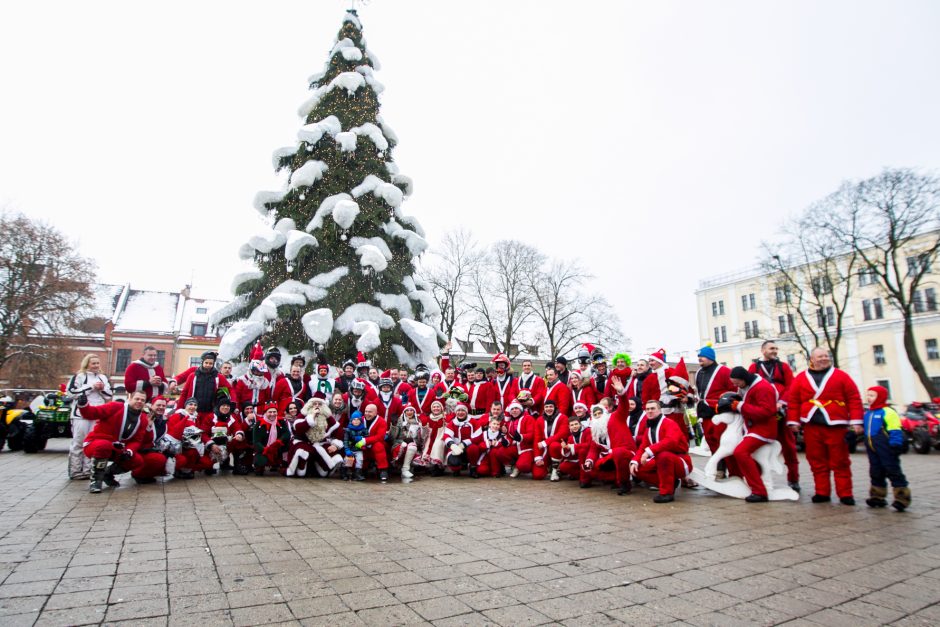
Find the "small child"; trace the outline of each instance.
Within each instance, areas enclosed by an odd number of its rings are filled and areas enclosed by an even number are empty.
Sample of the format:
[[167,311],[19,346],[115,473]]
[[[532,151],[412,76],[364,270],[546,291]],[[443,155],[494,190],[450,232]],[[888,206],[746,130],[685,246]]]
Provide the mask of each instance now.
[[510,446],[510,442],[502,430],[502,422],[501,415],[489,415],[488,426],[477,434],[471,441],[479,446],[481,453],[475,467],[471,467],[470,475],[475,478],[479,476],[498,476],[503,469],[501,461],[502,449]]
[[[355,410],[351,415],[344,434],[345,462],[342,473],[343,479],[348,480],[363,481],[365,478],[362,471],[363,461],[363,453],[362,448],[365,444],[365,440],[368,434],[368,429],[364,422],[361,412]],[[351,478],[349,470],[355,467],[355,476]]]
[[558,467],[559,474],[575,479],[581,479],[583,462],[587,452],[591,438],[589,430],[583,429],[581,420],[573,414],[568,420],[569,434],[560,444],[561,461]]
[[905,434],[901,428],[900,419],[896,411],[887,405],[888,390],[881,386],[873,386],[866,391],[866,398],[869,408],[864,417],[864,428],[865,440],[870,466],[870,497],[865,501],[869,507],[882,508],[887,506],[887,478],[891,481],[894,497],[892,505],[898,512],[903,512],[911,504],[911,492],[900,465],[900,454],[903,448]]

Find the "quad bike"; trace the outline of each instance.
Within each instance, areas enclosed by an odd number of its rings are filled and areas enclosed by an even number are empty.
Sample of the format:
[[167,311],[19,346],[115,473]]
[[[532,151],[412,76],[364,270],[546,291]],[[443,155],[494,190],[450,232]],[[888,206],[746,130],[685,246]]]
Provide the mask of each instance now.
[[910,405],[902,419],[902,427],[909,435],[912,448],[919,454],[928,454],[932,448],[940,449],[940,420],[932,408],[924,404],[915,402]]
[[71,438],[71,399],[66,399],[64,394],[60,392],[51,392],[34,400],[31,413],[21,415],[18,420],[21,433],[21,447],[24,452],[29,454],[44,450],[49,438]]

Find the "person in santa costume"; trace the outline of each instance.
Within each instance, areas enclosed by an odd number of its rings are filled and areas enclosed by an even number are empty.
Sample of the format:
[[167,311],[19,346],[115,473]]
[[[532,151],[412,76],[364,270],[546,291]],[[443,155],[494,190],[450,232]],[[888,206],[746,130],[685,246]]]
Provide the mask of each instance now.
[[[412,388],[407,381],[407,370],[392,368],[388,372],[393,384],[393,393],[401,399],[403,405],[408,404],[408,396]],[[445,386],[446,390],[449,386]]]
[[583,427],[588,428],[591,420],[590,409],[588,406],[582,403],[575,403],[572,410],[572,416],[578,418],[581,422]]
[[847,373],[833,366],[829,351],[821,347],[816,347],[811,351],[809,368],[795,376],[788,392],[787,407],[787,423],[795,433],[803,425],[806,457],[814,477],[815,493],[812,498],[813,503],[831,502],[831,474],[834,478],[836,493],[844,505],[854,505],[849,453],[845,440],[847,427],[851,427],[857,434],[863,432],[863,410],[859,390]]
[[503,431],[502,416],[490,414],[487,418],[486,425],[476,430],[475,435],[471,437],[471,444],[477,447],[479,454],[473,465],[474,471],[471,476],[494,477],[499,476],[503,469],[501,451],[513,445]]
[[558,412],[555,402],[550,400],[544,404],[543,412],[536,420],[536,442],[534,463],[537,468],[548,464],[551,470],[550,481],[556,481],[560,480],[559,467],[562,462],[561,447],[562,442],[566,441],[568,436],[568,417]]
[[665,349],[661,348],[647,357],[650,369],[649,374],[645,379],[642,388],[642,393],[641,397],[644,403],[644,407],[649,400],[660,400],[661,396],[665,391],[668,386],[668,378],[674,374],[673,368],[667,366]]
[[523,400],[517,396],[517,400],[523,405],[525,409],[534,415],[541,413],[546,393],[546,385],[544,379],[536,374],[533,370],[531,360],[525,359],[522,363],[521,367],[522,371],[518,378],[519,392],[526,391],[530,392]]
[[370,367],[368,373],[366,381],[368,388],[377,395],[378,395],[381,379],[378,369],[374,367]]
[[232,411],[233,407],[232,403],[228,398],[223,398],[218,401],[213,421],[208,427],[208,431],[214,444],[225,447],[221,469],[231,468],[234,475],[248,475],[252,463],[253,449],[249,440],[250,429],[241,416]]
[[364,423],[368,431],[362,451],[365,464],[367,468],[373,462],[378,470],[379,480],[383,483],[387,482],[388,476],[388,460],[385,441],[387,433],[387,422],[378,413],[378,409],[376,403],[368,403],[363,412]]
[[371,390],[364,381],[357,379],[350,384],[348,393],[344,394],[344,401],[346,405],[345,414],[347,421],[353,411],[360,411],[360,413],[364,413],[365,406],[371,403],[375,403],[377,399],[376,395]]
[[463,470],[469,467],[470,476],[477,477],[476,461],[480,458],[479,446],[473,443],[473,439],[477,432],[477,428],[470,416],[466,405],[461,403],[456,405],[453,416],[448,423],[444,433],[445,464],[455,477],[460,475]]
[[286,472],[287,477],[304,477],[310,475],[311,467],[321,477],[328,476],[343,463],[343,454],[342,427],[332,416],[331,408],[323,398],[316,397],[309,399],[292,422],[292,435]]
[[419,451],[423,449],[425,442],[430,430],[422,424],[420,417],[414,407],[407,405],[402,408],[400,417],[389,430],[391,446],[391,455],[392,465],[400,469],[402,480],[411,480],[414,476],[412,466],[413,462]]
[[787,411],[786,402],[788,389],[794,378],[792,371],[788,364],[778,359],[778,348],[775,342],[768,340],[761,345],[762,358],[755,361],[748,368],[749,372],[757,374],[774,386],[778,394],[778,413],[781,418],[777,422],[778,431],[777,439],[781,444],[782,452],[787,469],[787,479],[789,487],[800,492],[799,475],[799,460],[797,454],[795,434],[788,428],[785,420]]
[[[148,415],[148,426],[140,447],[137,452],[143,463],[130,474],[137,484],[149,484],[156,483],[158,477],[172,474],[172,469],[168,469],[167,465],[168,457],[157,445],[157,437],[153,422]],[[143,410],[146,414],[146,404]]]
[[494,384],[486,379],[486,370],[482,368],[475,368],[467,385],[467,392],[469,396],[469,400],[467,404],[469,412],[472,416],[482,416],[486,414],[493,401],[498,400],[498,390]]
[[691,457],[688,455],[689,445],[688,439],[677,424],[663,415],[661,402],[657,400],[650,400],[644,405],[646,412],[646,429],[642,439],[630,464],[630,472],[636,478],[651,484],[658,484],[659,492],[652,500],[656,503],[666,503],[674,501],[675,490],[692,469]]
[[234,391],[234,398],[239,405],[250,402],[256,407],[269,403],[273,391],[267,367],[262,360],[250,360],[248,370],[236,380]]
[[78,395],[77,403],[82,419],[96,421],[86,437],[83,449],[84,453],[91,461],[91,473],[89,493],[101,493],[104,484],[113,487],[120,486],[115,475],[141,468],[144,464],[144,459],[137,453],[146,440],[148,429],[148,419],[143,411],[147,398],[147,393],[143,389],[132,391],[127,403],[111,402],[95,406],[90,405],[86,396],[82,394]]
[[577,417],[573,416],[568,418],[568,435],[560,442],[558,453],[560,461],[557,467],[559,478],[566,476],[584,483],[587,481],[584,466],[591,444],[592,436],[589,428],[585,428]]
[[[271,400],[277,404],[281,412],[285,412],[288,402],[295,401],[303,405],[310,396],[310,390],[304,375],[302,367],[297,363],[293,363],[287,376],[279,378],[271,394]],[[240,393],[236,388],[236,394]]]
[[192,479],[197,471],[209,471],[213,468],[214,462],[212,452],[214,445],[210,440],[209,434],[199,426],[207,424],[206,420],[198,411],[198,400],[194,398],[188,398],[184,404],[183,409],[175,412],[168,421],[165,439],[178,444],[178,449],[174,450],[173,477],[180,479]]
[[585,347],[590,347],[592,359],[592,371],[591,378],[598,401],[604,397],[613,399],[613,395],[610,393],[608,384],[609,378],[608,365],[606,361],[606,356],[602,350],[587,343]]
[[519,391],[518,379],[511,373],[510,369],[511,363],[508,357],[502,353],[497,353],[491,360],[496,370],[496,376],[493,382],[495,386],[496,390],[494,394],[496,400],[500,400],[503,406],[506,407],[517,398]]
[[533,479],[544,479],[547,475],[547,468],[544,464],[540,466],[535,465],[535,451],[537,432],[536,420],[526,412],[518,402],[512,402],[506,409],[506,418],[503,426],[506,435],[510,442],[510,446],[501,450],[502,464],[513,479],[523,473],[532,473]]
[[[267,377],[270,382],[270,389],[273,390],[279,380],[287,375],[281,370],[282,354],[280,349],[274,346],[270,346],[265,352],[262,360],[267,368]],[[251,360],[257,357],[250,357]],[[260,348],[260,344],[257,346]]]
[[571,392],[566,383],[559,379],[555,367],[547,366],[545,371],[546,375],[546,388],[545,399],[554,401],[560,414],[571,415],[574,402]]
[[428,469],[433,476],[438,476],[444,473],[444,461],[445,451],[444,442],[446,433],[447,419],[444,409],[444,404],[439,400],[432,400],[428,414],[419,413],[419,417],[423,426],[429,429],[424,444],[419,451],[413,463],[414,465]]
[[145,346],[142,357],[129,365],[124,374],[124,382],[125,390],[129,393],[136,391],[143,391],[146,396],[146,402],[150,401],[153,397],[166,394],[169,390],[169,383],[161,364],[157,363],[157,349],[152,346]]
[[730,380],[739,391],[726,393],[716,409],[720,413],[727,411],[740,413],[744,422],[745,436],[735,449],[733,455],[737,466],[752,493],[744,499],[750,503],[768,502],[768,488],[762,481],[760,467],[752,456],[758,449],[776,440],[777,426],[777,393],[774,387],[757,375],[749,372],[743,367],[738,366],[731,370]]
[[598,403],[600,399],[590,377],[583,376],[581,371],[574,370],[569,373],[569,387],[571,391],[572,400],[576,403],[580,402],[590,407]]
[[554,364],[554,368],[558,379],[566,386],[568,385],[569,371],[567,366],[568,360],[562,354],[556,357]]
[[334,390],[338,391],[344,394],[349,392],[349,384],[356,379],[356,362],[351,359],[346,359],[342,365],[342,374],[334,380]]
[[[583,465],[581,488],[591,487],[593,479],[614,482],[612,487],[618,489],[618,495],[628,494],[632,487],[629,464],[636,450],[636,445],[628,426],[628,404],[623,401],[613,413],[608,413],[604,407],[599,404],[592,407],[590,424],[591,438],[586,458]],[[623,384],[618,380],[614,388],[620,392],[624,391]]]
[[432,387],[429,385],[430,379],[430,371],[423,369],[415,373],[415,386],[409,393],[409,400],[408,404],[414,407],[422,415],[427,415],[430,409],[431,403],[439,397],[438,392],[443,393],[443,387]]
[[217,352],[207,351],[200,356],[201,365],[185,383],[180,393],[181,398],[195,398],[197,402],[197,411],[202,419],[211,420],[216,401],[221,396],[232,397],[233,391],[228,381],[216,368]]
[[283,464],[283,454],[289,445],[290,435],[289,427],[284,419],[279,413],[276,403],[270,402],[260,406],[257,419],[252,428],[252,442],[255,454],[253,462],[255,475],[262,476],[267,468],[278,472]]
[[[730,376],[731,370],[727,366],[717,363],[714,349],[707,344],[698,351],[698,360],[700,368],[696,374],[695,383],[696,397],[696,415],[702,427],[705,440],[709,448],[713,452],[717,451],[720,445],[720,438],[727,425],[723,423],[713,423],[712,419],[716,413],[719,399],[726,393],[738,391],[736,387],[731,381]],[[739,472],[732,472],[739,476]]]
[[394,393],[394,385],[388,371],[385,371],[379,381],[378,396],[375,403],[378,408],[378,414],[385,420],[388,425],[396,425],[402,413],[403,405],[400,397]]

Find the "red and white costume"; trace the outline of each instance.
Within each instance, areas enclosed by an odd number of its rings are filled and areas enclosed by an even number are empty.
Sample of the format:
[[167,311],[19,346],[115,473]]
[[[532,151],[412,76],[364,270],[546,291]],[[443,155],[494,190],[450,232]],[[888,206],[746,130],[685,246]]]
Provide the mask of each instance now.
[[427,414],[419,413],[419,417],[423,426],[428,427],[430,431],[422,449],[416,458],[416,464],[423,466],[432,466],[442,467],[445,461],[444,443],[447,425],[447,419],[443,411],[443,403],[438,401],[438,413],[432,413]]
[[[147,396],[147,402],[151,401],[153,397],[165,394],[168,389],[168,382],[163,369],[159,363],[149,364],[142,359],[138,359],[130,364],[125,371],[124,378],[125,388],[128,394],[137,391],[144,391]],[[162,382],[155,386],[150,383],[150,379],[155,376],[159,376]]]
[[483,380],[469,382],[466,387],[469,398],[467,402],[469,413],[476,416],[488,413],[490,407],[494,401],[499,400],[498,388],[492,383],[488,381],[484,378]]
[[402,412],[403,406],[400,396],[396,395],[393,391],[386,393],[379,391],[375,403],[377,407],[378,413],[388,424],[393,424],[397,423]]
[[[341,423],[332,415],[329,407],[324,403],[319,403],[320,399],[310,399],[301,410],[301,415],[292,419],[292,435],[288,457],[286,476],[304,477],[308,475],[312,465],[318,475],[324,477],[343,463],[343,429]],[[329,447],[334,449],[331,453]],[[319,410],[314,409],[319,405]]]
[[[792,371],[788,364],[779,360],[759,360],[750,364],[748,371],[756,374],[773,385],[777,391],[779,400],[786,401],[788,389],[793,380],[794,376]],[[796,484],[799,480],[799,460],[797,455],[795,434],[788,427],[785,420],[777,420],[777,439],[781,444],[782,452],[787,469],[787,482]]]
[[500,458],[503,465],[508,466],[514,465],[520,473],[532,473],[533,479],[544,479],[547,474],[548,466],[535,466],[534,462],[537,433],[536,419],[524,411],[517,419],[508,413],[504,423],[510,446],[501,450]]
[[612,413],[591,420],[590,427],[591,435],[586,460],[591,462],[591,468],[582,473],[582,482],[588,483],[595,478],[607,481],[614,481],[620,485],[629,485],[630,481],[629,464],[636,450],[636,444],[628,425],[629,411],[628,403],[624,402]]
[[837,495],[841,498],[849,498],[853,496],[849,453],[845,442],[846,428],[850,425],[863,425],[863,410],[859,390],[847,373],[832,366],[822,375],[818,385],[809,369],[795,376],[788,392],[787,403],[787,424],[793,425],[803,424],[806,457],[814,476],[816,495],[827,496],[831,495],[830,472],[833,476]]
[[544,379],[537,375],[533,372],[528,375],[522,373],[518,378],[518,384],[519,390],[529,390],[533,401],[532,406],[527,408],[531,413],[541,414],[543,409],[543,404],[546,397],[546,385]]
[[561,449],[561,442],[566,441],[570,433],[567,416],[556,411],[553,417],[547,418],[543,415],[536,420],[536,427],[537,435],[535,461],[554,462],[560,462],[562,458]]
[[498,376],[492,381],[495,391],[492,395],[496,397],[491,400],[500,400],[504,408],[517,399],[520,390],[519,385],[518,378],[508,373],[502,379]]
[[302,407],[310,397],[309,388],[303,376],[293,380],[289,375],[278,379],[271,395],[271,400],[277,404],[279,413],[284,414],[290,401],[295,401]]
[[[144,458],[138,453],[147,438],[148,428],[148,418],[141,412],[135,416],[128,403],[110,402],[95,406],[88,405],[79,409],[83,419],[92,420],[96,422],[84,440],[83,453],[90,459],[105,459],[118,462],[124,470],[134,471],[144,466]],[[124,444],[124,450],[113,448],[116,442]],[[124,455],[127,450],[131,455]]]
[[475,460],[471,459],[471,465],[475,465],[480,476],[498,476],[502,468],[501,455],[502,450],[512,445],[500,429],[493,431],[487,426],[482,429],[477,430],[475,436],[471,439],[471,443],[476,446],[479,453]]
[[567,445],[563,453],[559,444],[559,454],[560,462],[558,466],[559,473],[586,483],[587,477],[583,466],[590,448],[592,439],[590,428],[583,428],[573,433],[569,431],[564,441]]
[[755,378],[742,393],[743,399],[737,404],[737,410],[743,418],[746,432],[743,440],[735,449],[733,454],[738,468],[753,494],[767,497],[767,488],[763,483],[759,466],[751,455],[761,447],[776,440],[777,430],[777,393],[774,387],[756,375],[750,375]]
[[[449,421],[444,432],[444,445],[445,449],[444,456],[446,461],[447,457],[447,449],[453,445],[463,445],[469,465],[473,466],[480,457],[480,450],[478,445],[474,444],[474,438],[477,433],[477,429],[469,414],[462,421],[455,414]],[[461,468],[450,466],[451,471],[459,471]]]
[[[271,383],[268,377],[264,375],[254,375],[249,371],[237,379],[235,385],[234,396],[240,408],[244,403],[249,402],[256,406],[265,404],[271,401],[272,391]],[[189,397],[183,396],[184,400]]]
[[[707,444],[712,452],[717,451],[720,445],[720,439],[727,425],[723,423],[713,423],[711,419],[717,408],[718,401],[722,395],[728,392],[736,392],[737,388],[730,380],[730,368],[717,362],[709,372],[701,371],[696,375],[697,392],[699,397],[698,414],[702,421],[703,432]],[[702,408],[703,403],[707,408]]]
[[570,417],[574,403],[571,391],[566,384],[557,378],[556,381],[550,385],[546,383],[546,391],[545,400],[551,399],[555,401],[558,412]]
[[[658,484],[660,495],[670,495],[674,493],[678,481],[686,477],[692,468],[691,458],[688,454],[689,444],[688,439],[677,423],[662,415],[653,420],[647,418],[647,428],[632,460],[638,464],[636,475],[640,480],[653,484]],[[649,452],[652,456],[645,464],[641,462],[642,454]]]
[[433,386],[429,385],[424,388],[416,387],[411,389],[408,395],[409,405],[415,407],[419,415],[426,415],[430,414],[430,408],[432,403],[438,399],[438,391],[443,391],[443,386]]
[[378,415],[370,422],[363,417],[368,430],[368,434],[365,439],[365,444],[362,449],[363,453],[363,467],[367,467],[369,462],[374,461],[379,471],[387,470],[388,466],[388,457],[385,442],[385,437],[387,433],[387,424],[384,418]]

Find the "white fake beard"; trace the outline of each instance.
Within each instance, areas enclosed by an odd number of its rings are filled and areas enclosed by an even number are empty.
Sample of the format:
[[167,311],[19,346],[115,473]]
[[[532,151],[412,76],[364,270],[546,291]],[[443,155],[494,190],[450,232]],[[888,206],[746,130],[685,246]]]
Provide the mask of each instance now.
[[609,414],[605,412],[602,416],[592,419],[590,423],[591,434],[594,441],[599,444],[608,442],[608,428]]

